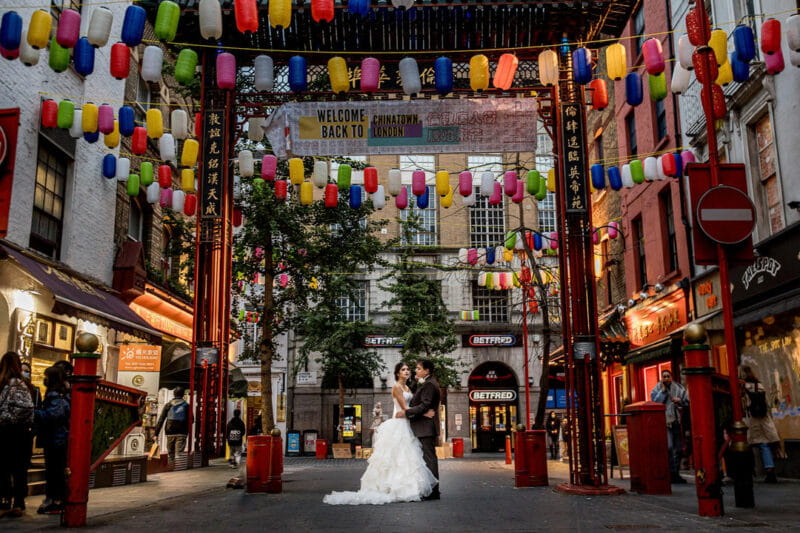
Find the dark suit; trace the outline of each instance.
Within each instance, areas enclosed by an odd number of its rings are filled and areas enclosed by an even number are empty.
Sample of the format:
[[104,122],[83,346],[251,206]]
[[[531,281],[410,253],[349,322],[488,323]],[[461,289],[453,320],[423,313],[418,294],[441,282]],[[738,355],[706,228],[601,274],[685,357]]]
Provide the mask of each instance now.
[[[439,414],[440,392],[439,384],[433,377],[429,377],[424,383],[418,386],[408,408],[405,412],[406,416],[409,420],[412,431],[422,444],[423,456],[426,465],[435,477],[439,480],[438,463],[436,452],[436,445],[439,433]],[[423,416],[430,408],[436,412],[433,418]],[[431,496],[439,496],[439,483],[432,490]]]

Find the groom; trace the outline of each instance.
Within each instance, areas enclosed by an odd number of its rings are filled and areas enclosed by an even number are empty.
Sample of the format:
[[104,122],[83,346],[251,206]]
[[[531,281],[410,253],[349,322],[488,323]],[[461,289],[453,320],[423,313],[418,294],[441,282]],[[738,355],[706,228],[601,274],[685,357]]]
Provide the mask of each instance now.
[[[422,444],[423,456],[426,465],[434,476],[439,480],[438,461],[435,450],[439,434],[439,417],[440,389],[438,383],[433,375],[433,362],[427,359],[421,359],[417,362],[415,374],[419,384],[413,397],[410,402],[408,410],[398,412],[396,417],[400,418],[405,417],[409,419],[412,431]],[[437,483],[429,496],[422,499],[426,500],[440,500],[439,484]],[[435,413],[433,419],[423,416],[429,409],[433,409]]]

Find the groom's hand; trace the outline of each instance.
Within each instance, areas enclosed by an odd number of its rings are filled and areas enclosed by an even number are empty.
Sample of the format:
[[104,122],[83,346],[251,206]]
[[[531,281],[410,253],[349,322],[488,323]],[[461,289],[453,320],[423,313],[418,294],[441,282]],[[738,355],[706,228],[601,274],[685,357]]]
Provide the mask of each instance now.
[[399,410],[395,416],[397,418],[404,418],[406,417],[405,412],[401,410],[400,412]]

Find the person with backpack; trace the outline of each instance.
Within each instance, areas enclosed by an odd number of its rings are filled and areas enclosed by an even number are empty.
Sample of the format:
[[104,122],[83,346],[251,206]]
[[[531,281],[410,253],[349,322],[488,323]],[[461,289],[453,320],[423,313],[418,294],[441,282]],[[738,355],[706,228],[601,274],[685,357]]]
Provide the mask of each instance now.
[[233,412],[233,416],[228,423],[226,432],[228,444],[230,449],[230,456],[229,463],[232,468],[238,467],[241,461],[242,449],[243,441],[246,429],[244,423],[241,418],[241,410],[235,409]]
[[748,430],[748,443],[752,446],[760,449],[764,469],[766,474],[765,483],[777,483],[774,460],[771,447],[780,441],[769,407],[766,396],[766,390],[749,366],[741,366],[741,372],[743,379],[743,399],[745,399]]
[[189,430],[188,423],[189,405],[184,399],[184,388],[179,386],[173,390],[174,398],[163,408],[156,425],[155,435],[157,439],[163,426],[167,440],[168,461],[170,466],[174,465],[176,455],[183,453],[187,440]]
[[0,361],[0,510],[4,516],[15,518],[23,516],[25,508],[25,498],[27,494],[27,473],[30,462],[32,447],[31,429],[34,419],[34,405],[30,390],[23,378],[20,356],[14,352],[7,352]]
[[46,389],[45,397],[41,409],[35,410],[35,421],[37,425],[37,437],[39,445],[43,448],[45,460],[46,498],[37,511],[40,514],[59,514],[63,511],[66,492],[67,449],[68,443],[70,416],[70,405],[66,383],[66,377],[63,369],[57,366],[51,366],[44,371],[44,382]]

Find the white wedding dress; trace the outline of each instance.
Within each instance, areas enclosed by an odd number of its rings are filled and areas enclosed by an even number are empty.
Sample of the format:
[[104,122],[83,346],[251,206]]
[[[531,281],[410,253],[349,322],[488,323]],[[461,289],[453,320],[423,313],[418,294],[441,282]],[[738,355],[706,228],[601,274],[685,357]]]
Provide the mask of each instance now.
[[[424,497],[429,495],[438,481],[424,463],[421,444],[414,435],[406,418],[394,418],[400,407],[397,401],[393,399],[394,407],[393,417],[379,425],[373,437],[373,452],[369,459],[367,468],[361,479],[360,491],[354,492],[333,492],[323,498],[324,503],[335,505],[354,505],[367,504],[378,505],[395,502],[419,501]],[[403,392],[406,405],[413,396],[410,392]]]

